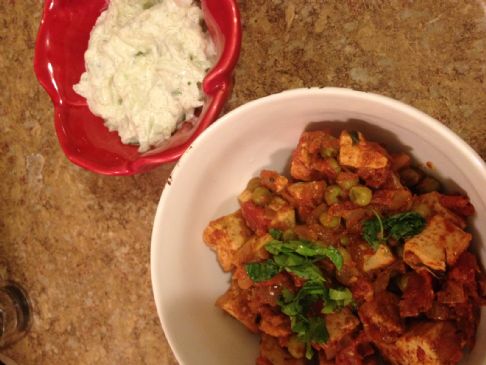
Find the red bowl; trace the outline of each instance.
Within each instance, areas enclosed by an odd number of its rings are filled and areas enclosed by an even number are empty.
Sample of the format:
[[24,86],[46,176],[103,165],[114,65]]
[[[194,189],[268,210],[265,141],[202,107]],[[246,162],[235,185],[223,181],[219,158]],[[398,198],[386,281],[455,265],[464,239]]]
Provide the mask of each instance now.
[[90,112],[86,100],[73,91],[73,85],[77,83],[85,70],[84,55],[88,45],[90,32],[100,14],[107,6],[108,0],[79,1],[75,0],[46,0],[42,19],[36,43],[34,65],[34,69],[38,79],[53,101],[55,112],[55,125],[59,141],[67,157],[74,163],[93,172],[109,175],[130,175],[147,171],[161,164],[173,161],[179,158],[196,137],[218,117],[229,95],[232,84],[232,72],[238,60],[241,44],[241,28],[239,11],[235,0],[201,0],[201,5],[206,23],[219,55],[218,61],[205,77],[202,86],[205,97],[205,103],[198,117],[191,123],[185,123],[171,139],[164,145],[144,153],[139,153],[137,146],[122,144],[117,132],[110,132],[104,125],[103,120]]

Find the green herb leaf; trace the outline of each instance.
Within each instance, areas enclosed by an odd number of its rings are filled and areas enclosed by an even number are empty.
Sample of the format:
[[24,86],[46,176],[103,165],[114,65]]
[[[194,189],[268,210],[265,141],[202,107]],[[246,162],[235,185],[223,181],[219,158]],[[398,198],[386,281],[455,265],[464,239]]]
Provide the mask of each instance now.
[[257,263],[250,263],[245,265],[245,269],[249,277],[255,282],[261,282],[269,280],[279,273],[282,269],[272,260],[270,259],[263,262]]
[[338,270],[341,270],[343,263],[343,258],[341,254],[337,249],[332,246],[326,246],[328,247],[323,247],[321,251],[322,256],[324,256],[330,259],[330,260],[335,266]]
[[362,228],[362,234],[364,239],[372,246],[375,251],[381,243],[385,243],[384,236],[384,229],[382,220],[379,214],[373,211],[376,216],[364,222]]
[[352,295],[351,291],[347,288],[339,289],[335,289],[331,288],[330,290],[329,288],[329,297],[330,299],[335,301],[348,300],[352,300]]
[[328,334],[323,317],[307,316],[307,312],[310,306],[322,298],[322,294],[327,290],[322,284],[309,281],[305,283],[298,293],[294,295],[287,292],[283,292],[279,302],[282,312],[290,317],[292,332],[297,335],[298,339],[306,344],[306,357],[310,360],[313,356],[314,352],[312,348],[312,343],[322,343],[328,341]]
[[306,353],[305,355],[308,360],[311,360],[314,354],[314,351],[312,347],[312,343],[324,343],[328,341],[329,335],[325,323],[324,319],[321,317],[311,317],[307,319],[306,328],[307,326],[305,335],[299,337],[304,337],[306,345]]
[[415,235],[421,232],[425,228],[426,222],[424,218],[419,214],[415,212],[408,212],[396,214],[383,219],[375,211],[375,217],[368,220],[363,223],[362,232],[363,238],[376,250],[380,244],[386,243],[389,237],[401,242],[404,239]]
[[325,325],[325,322],[323,317],[313,317],[309,318],[309,338],[312,342],[319,343],[323,343],[327,342],[329,337],[327,329]]
[[319,268],[315,265],[311,263],[307,263],[297,266],[293,266],[285,267],[285,270],[290,273],[292,273],[301,278],[307,280],[315,281],[320,282],[324,282],[325,280]]
[[337,302],[330,301],[326,301],[321,311],[324,314],[330,314],[336,311],[337,304],[335,303]]
[[325,296],[327,292],[327,288],[324,286],[322,282],[308,281],[302,286],[302,287],[299,292],[299,295],[304,296],[310,296],[320,298]]
[[288,303],[295,299],[295,294],[291,291],[288,289],[284,287],[282,290],[282,294],[281,292],[283,302],[286,303]]
[[[284,289],[281,296],[278,301],[281,311],[290,318],[292,332],[297,335],[298,339],[306,344],[306,355],[307,359],[312,359],[314,352],[312,348],[312,344],[320,344],[328,341],[329,335],[325,323],[324,317],[314,315],[315,305],[322,301],[324,305],[322,309],[322,313],[329,314],[342,307],[346,304],[352,302],[352,294],[347,288],[341,288],[329,289],[325,287],[322,281],[307,280],[296,294],[287,289]],[[337,300],[331,299],[336,298]]]
[[306,351],[305,355],[306,359],[311,360],[313,358],[314,352],[314,351],[310,342],[306,342]]
[[284,253],[273,256],[273,261],[274,259],[275,263],[281,267],[290,267],[299,266],[308,263],[308,261],[305,257],[298,255],[294,253]]
[[307,257],[312,257],[319,256],[323,255],[323,251],[322,249],[323,247],[312,243],[308,241],[302,241],[304,240],[300,241],[289,241],[287,244],[296,252],[301,255]]
[[331,246],[324,247],[308,241],[302,240],[293,240],[286,242],[284,242],[273,240],[265,246],[266,250],[273,255],[278,255],[282,253],[296,253],[304,257],[320,259],[326,257],[331,260],[339,271],[342,267],[342,255],[337,249]]
[[385,230],[389,232],[389,237],[390,237],[398,241],[400,241],[404,239],[415,235],[421,232],[425,228],[426,222],[424,218],[420,214],[416,212],[407,212],[393,215],[387,218],[384,223]]
[[291,329],[293,333],[297,334],[298,338],[304,342],[305,342],[305,337],[307,330],[307,319],[303,316],[299,314],[295,314],[297,315],[291,317]]
[[285,314],[290,317],[299,315],[302,311],[302,307],[300,303],[297,301],[291,301],[290,303],[286,304],[281,307],[281,311]]
[[283,237],[283,232],[280,230],[272,228],[270,228],[269,231],[269,233],[275,241],[276,240],[281,241]]

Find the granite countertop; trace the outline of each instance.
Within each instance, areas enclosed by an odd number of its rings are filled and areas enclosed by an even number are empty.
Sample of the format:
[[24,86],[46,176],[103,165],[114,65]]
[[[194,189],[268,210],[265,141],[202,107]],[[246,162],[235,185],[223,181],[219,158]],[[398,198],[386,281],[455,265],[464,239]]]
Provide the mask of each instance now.
[[[32,69],[34,45],[42,8],[41,0],[0,1],[0,174],[0,261],[8,264],[8,274],[1,265],[0,273],[23,283],[32,297],[35,310],[33,326],[29,335],[5,352],[20,364],[32,365],[107,364],[176,364],[159,323],[152,296],[149,272],[150,235],[157,202],[173,165],[166,165],[146,174],[132,177],[109,177],[95,175],[68,162],[59,147],[53,127],[53,112],[49,98],[37,83]],[[436,1],[368,0],[240,0],[244,34],[241,58],[236,71],[234,92],[226,109],[232,109],[250,100],[286,89],[305,86],[339,86],[380,93],[409,103],[443,122],[470,144],[482,157],[486,159],[486,61],[486,6],[482,1],[462,0]]]

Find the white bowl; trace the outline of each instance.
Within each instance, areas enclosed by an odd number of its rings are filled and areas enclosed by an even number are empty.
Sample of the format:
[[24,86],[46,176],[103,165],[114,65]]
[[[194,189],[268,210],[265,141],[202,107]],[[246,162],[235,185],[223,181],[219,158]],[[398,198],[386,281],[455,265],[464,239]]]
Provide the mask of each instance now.
[[[475,248],[484,266],[486,262],[486,167],[482,159],[462,140],[439,122],[419,111],[400,102],[378,95],[337,88],[297,89],[266,97],[241,106],[221,118],[201,135],[180,159],[163,191],[154,222],[151,251],[151,272],[154,295],[159,316],[165,333],[178,361],[183,365],[243,365],[254,364],[258,353],[258,336],[251,334],[241,325],[214,305],[215,300],[229,287],[229,275],[222,272],[212,251],[203,243],[202,232],[209,221],[238,209],[237,196],[244,188],[248,180],[264,168],[284,171],[302,131],[317,122],[332,121],[329,125],[334,128],[350,128],[362,130],[369,139],[384,143],[389,149],[408,151],[420,163],[431,161],[435,167],[434,172],[449,189],[467,192],[478,213],[472,220]],[[471,365],[486,364],[486,314],[483,309],[475,350],[464,362]]]

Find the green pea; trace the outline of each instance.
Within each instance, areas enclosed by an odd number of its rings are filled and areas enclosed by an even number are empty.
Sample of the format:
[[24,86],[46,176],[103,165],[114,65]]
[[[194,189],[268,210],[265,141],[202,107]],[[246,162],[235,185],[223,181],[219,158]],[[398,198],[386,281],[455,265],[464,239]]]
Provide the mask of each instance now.
[[336,216],[332,216],[325,212],[319,216],[319,220],[322,226],[333,229],[338,227],[339,226],[341,222],[341,218]]
[[258,205],[263,205],[269,202],[271,198],[271,192],[267,189],[263,187],[259,186],[252,192],[252,194],[251,198],[253,202],[254,203]]
[[355,186],[350,189],[349,193],[349,197],[351,201],[357,205],[362,206],[366,206],[371,203],[372,195],[372,190],[365,186]]
[[341,167],[338,163],[336,159],[331,157],[332,158],[327,158],[326,160],[329,164],[330,166],[337,175],[340,171],[341,173]]
[[338,182],[339,186],[343,189],[347,191],[351,189],[353,187],[359,184],[359,179],[356,175],[356,177],[346,179]]
[[342,195],[342,191],[340,187],[336,185],[331,185],[326,188],[325,193],[325,200],[328,205],[330,205],[335,204],[339,202],[339,196]]

